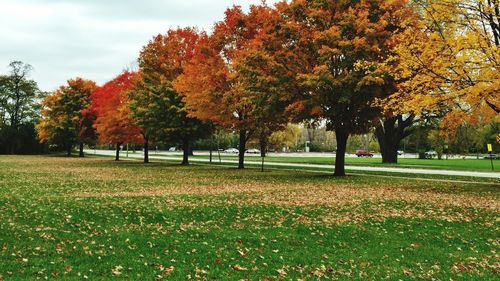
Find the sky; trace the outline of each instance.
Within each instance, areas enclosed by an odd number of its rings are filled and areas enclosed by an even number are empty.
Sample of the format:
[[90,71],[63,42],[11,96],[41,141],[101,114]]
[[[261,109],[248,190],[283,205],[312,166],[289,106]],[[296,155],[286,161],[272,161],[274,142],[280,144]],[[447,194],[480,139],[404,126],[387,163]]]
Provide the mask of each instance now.
[[[222,19],[225,9],[233,5],[241,5],[245,10],[252,4],[258,4],[261,0],[0,0],[0,74],[7,74],[9,62],[19,60],[32,65],[33,69],[30,78],[36,81],[43,91],[52,91],[73,77],[80,77],[93,80],[100,84],[112,79],[125,69],[133,69],[137,67],[137,58],[142,47],[155,35],[166,32],[170,28],[194,26],[209,32],[215,22]],[[277,0],[267,0],[270,5]]]

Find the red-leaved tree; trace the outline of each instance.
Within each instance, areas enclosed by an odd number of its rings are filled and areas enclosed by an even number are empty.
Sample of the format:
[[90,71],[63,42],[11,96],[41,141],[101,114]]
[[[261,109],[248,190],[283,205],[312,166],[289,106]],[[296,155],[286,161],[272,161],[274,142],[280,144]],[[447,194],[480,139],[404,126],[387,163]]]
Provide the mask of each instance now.
[[96,118],[93,125],[97,132],[99,142],[103,144],[116,144],[116,156],[115,160],[119,161],[120,146],[125,143],[130,143],[139,144],[144,142],[140,129],[131,117],[127,99],[125,92],[132,87],[134,77],[138,74],[126,71],[97,89],[91,95],[92,104],[90,111],[94,114]]

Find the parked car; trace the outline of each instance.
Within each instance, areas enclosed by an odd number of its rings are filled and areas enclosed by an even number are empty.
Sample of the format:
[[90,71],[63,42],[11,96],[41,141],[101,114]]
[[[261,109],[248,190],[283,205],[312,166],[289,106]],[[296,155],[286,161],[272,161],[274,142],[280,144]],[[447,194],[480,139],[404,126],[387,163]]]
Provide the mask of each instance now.
[[489,159],[487,160],[491,159],[498,160],[500,159],[500,155],[496,154],[492,154],[485,156],[484,159]]
[[374,156],[372,153],[364,150],[357,150],[355,154],[358,157],[370,157],[370,158]]
[[425,152],[425,158],[433,158],[438,156],[436,155],[438,155],[436,151],[432,150]]
[[229,148],[223,151],[226,153],[233,154],[239,154],[239,150],[235,148]]
[[246,153],[251,154],[260,154],[260,150],[258,149],[253,148],[251,149],[246,150]]
[[176,147],[170,147],[168,151],[170,152],[174,152],[178,151]]
[[397,151],[398,156],[400,156],[404,154],[404,151],[400,150]]

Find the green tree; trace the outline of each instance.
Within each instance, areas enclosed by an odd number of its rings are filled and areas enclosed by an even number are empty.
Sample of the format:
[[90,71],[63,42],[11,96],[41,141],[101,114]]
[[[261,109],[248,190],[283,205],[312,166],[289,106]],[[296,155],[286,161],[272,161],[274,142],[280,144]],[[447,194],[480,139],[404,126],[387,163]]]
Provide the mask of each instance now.
[[32,69],[31,65],[18,61],[14,61],[9,64],[10,71],[9,75],[0,75],[0,130],[2,130],[3,141],[6,152],[12,154],[21,152],[24,148],[21,144],[26,142],[25,138],[27,132],[22,131],[28,129],[38,119],[40,107],[39,102],[44,94],[38,87],[36,82],[29,79],[29,75]]

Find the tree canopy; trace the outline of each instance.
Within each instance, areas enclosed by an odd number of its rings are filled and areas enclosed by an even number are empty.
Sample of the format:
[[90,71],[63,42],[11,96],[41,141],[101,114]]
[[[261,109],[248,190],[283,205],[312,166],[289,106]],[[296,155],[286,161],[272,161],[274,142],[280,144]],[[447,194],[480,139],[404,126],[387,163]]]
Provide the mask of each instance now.
[[85,142],[90,142],[95,135],[92,129],[93,118],[84,112],[90,107],[91,101],[90,97],[96,86],[95,82],[80,78],[76,78],[67,81],[67,85],[62,86],[51,95],[47,96],[42,103],[43,107],[41,112],[42,116],[40,121],[37,125],[40,140],[57,146],[67,151],[69,156],[75,144],[79,144],[80,156],[83,157],[83,146]]

